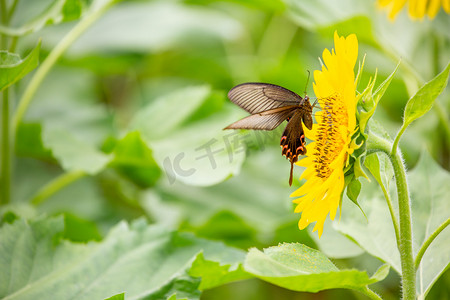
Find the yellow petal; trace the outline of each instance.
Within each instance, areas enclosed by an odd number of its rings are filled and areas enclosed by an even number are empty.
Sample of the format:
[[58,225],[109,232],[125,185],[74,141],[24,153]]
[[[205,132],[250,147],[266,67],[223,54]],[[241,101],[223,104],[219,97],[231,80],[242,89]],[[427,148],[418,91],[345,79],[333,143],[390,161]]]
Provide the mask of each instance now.
[[444,10],[447,14],[450,14],[450,0],[442,0],[442,6]]
[[[428,8],[427,10],[427,14],[430,19],[433,19],[437,14],[440,8],[440,4],[441,0],[429,0]],[[443,0],[443,4],[445,1],[446,0]]]
[[384,7],[388,5],[393,1],[391,0],[379,0],[378,3],[379,6]]
[[396,16],[403,7],[405,5],[406,1],[407,0],[394,0],[394,2],[393,6],[389,15],[389,18],[392,20],[394,20]]

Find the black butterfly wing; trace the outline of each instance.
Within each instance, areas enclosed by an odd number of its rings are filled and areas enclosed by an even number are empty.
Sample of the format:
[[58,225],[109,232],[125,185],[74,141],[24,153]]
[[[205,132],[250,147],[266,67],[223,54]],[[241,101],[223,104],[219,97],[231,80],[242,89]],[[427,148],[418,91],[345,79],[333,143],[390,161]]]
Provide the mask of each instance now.
[[294,111],[299,107],[296,105],[293,105],[284,107],[272,109],[264,112],[254,114],[237,121],[223,129],[243,129],[266,130],[272,130],[279,126],[281,123],[293,115]]
[[299,105],[303,103],[303,98],[297,94],[287,89],[280,86],[266,83],[244,83],[234,87],[229,91],[228,96],[231,101],[253,115],[254,114],[285,106]]

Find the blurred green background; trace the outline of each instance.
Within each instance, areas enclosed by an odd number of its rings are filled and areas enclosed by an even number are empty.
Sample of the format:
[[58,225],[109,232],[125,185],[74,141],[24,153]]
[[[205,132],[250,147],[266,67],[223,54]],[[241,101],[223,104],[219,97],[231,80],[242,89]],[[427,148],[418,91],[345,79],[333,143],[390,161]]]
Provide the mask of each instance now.
[[[203,0],[167,1],[124,1],[114,6],[76,41],[53,69],[38,91],[18,132],[11,205],[3,210],[26,216],[66,214],[66,237],[74,241],[99,240],[119,220],[131,220],[142,216],[171,228],[194,232],[198,235],[244,249],[275,245],[279,242],[300,242],[326,252],[339,267],[356,267],[373,272],[381,263],[331,229],[330,222],[321,240],[317,240],[317,234],[299,230],[289,195],[301,184],[295,179],[292,187],[288,186],[289,164],[279,150],[280,128],[273,132],[221,131],[224,127],[247,114],[229,101],[225,95],[234,85],[249,81],[266,82],[281,85],[303,95],[309,72],[321,68],[320,58],[325,48],[332,49],[335,29],[341,35],[356,34],[359,41],[359,62],[366,55],[360,90],[378,70],[377,83],[382,82],[402,58],[402,66],[379,105],[375,118],[394,136],[401,125],[404,105],[421,81],[426,82],[440,72],[450,60],[450,17],[442,12],[433,20],[412,22],[403,11],[394,22],[388,21],[385,12],[378,9],[374,1],[317,1],[271,0],[225,1]],[[438,100],[438,107],[411,125],[400,144],[407,166],[412,169],[425,148],[443,168],[450,170],[448,133],[442,123],[450,110],[449,89]],[[201,297],[206,299],[363,299],[360,294],[336,289],[315,294],[293,292],[253,279],[208,290]],[[41,60],[77,22],[71,21],[45,28],[20,40],[17,52],[25,54],[42,39]],[[27,205],[40,189],[57,177],[82,170],[87,174],[63,187],[34,207]],[[13,25],[40,13],[51,1],[20,1]],[[392,270],[388,278],[374,287],[388,299],[396,299],[399,294],[399,277]],[[448,270],[430,292],[429,299],[450,299],[450,275]],[[27,85],[27,76],[12,92],[19,96]],[[314,97],[311,78],[306,88],[308,95]],[[295,178],[300,176],[302,168],[295,167]]]

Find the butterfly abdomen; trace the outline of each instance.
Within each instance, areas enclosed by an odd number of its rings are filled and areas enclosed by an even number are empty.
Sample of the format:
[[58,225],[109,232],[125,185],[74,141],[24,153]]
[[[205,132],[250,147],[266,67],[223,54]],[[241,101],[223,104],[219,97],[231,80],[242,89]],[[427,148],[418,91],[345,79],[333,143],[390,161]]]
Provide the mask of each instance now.
[[290,119],[283,133],[280,141],[280,145],[282,148],[282,155],[286,157],[291,163],[291,170],[289,182],[291,186],[292,183],[292,176],[293,164],[298,161],[298,156],[306,154],[305,137],[302,124],[302,110],[298,108]]

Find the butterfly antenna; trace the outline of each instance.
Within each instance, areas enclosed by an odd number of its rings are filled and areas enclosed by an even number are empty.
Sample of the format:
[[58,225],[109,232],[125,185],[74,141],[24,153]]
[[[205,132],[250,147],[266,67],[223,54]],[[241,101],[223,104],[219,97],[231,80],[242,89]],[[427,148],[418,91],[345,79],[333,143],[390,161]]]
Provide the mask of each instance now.
[[318,103],[318,100],[317,97],[312,106],[314,108],[315,108],[317,103]]
[[307,94],[307,92],[306,94],[308,84],[309,84],[310,75],[310,71],[308,70],[307,69],[308,75],[307,82],[306,83],[304,92],[305,98]]

